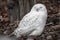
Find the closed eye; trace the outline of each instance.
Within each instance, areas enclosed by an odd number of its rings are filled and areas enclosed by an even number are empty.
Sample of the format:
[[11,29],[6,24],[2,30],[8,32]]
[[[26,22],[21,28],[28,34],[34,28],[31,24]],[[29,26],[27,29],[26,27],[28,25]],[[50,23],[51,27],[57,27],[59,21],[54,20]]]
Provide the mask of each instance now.
[[42,8],[41,6],[40,9]]
[[34,7],[35,9],[37,8],[35,7]]

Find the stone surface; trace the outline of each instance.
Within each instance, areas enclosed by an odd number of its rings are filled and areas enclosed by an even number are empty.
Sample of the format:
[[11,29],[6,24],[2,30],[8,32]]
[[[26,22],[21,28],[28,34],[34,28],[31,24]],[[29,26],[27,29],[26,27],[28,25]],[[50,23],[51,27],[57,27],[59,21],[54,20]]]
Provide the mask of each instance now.
[[0,40],[18,40],[14,37],[9,37],[5,35],[0,35]]

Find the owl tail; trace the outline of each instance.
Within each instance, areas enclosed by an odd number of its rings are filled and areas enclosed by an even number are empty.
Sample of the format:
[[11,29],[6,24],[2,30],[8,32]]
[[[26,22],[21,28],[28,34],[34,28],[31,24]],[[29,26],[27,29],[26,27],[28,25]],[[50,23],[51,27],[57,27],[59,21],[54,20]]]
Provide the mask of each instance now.
[[14,36],[14,32],[10,34],[9,37]]

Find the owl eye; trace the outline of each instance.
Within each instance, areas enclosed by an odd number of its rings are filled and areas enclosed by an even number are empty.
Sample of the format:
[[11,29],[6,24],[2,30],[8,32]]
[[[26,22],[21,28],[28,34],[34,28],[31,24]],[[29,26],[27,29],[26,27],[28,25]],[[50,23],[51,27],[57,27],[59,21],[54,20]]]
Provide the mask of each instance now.
[[35,6],[34,8],[36,8]]
[[42,8],[41,6],[40,9]]

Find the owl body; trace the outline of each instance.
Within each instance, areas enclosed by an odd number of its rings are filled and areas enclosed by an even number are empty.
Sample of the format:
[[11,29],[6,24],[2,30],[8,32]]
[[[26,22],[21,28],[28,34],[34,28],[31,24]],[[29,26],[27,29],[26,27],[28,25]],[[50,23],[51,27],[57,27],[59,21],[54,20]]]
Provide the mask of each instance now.
[[[22,34],[23,36],[38,36],[38,35],[41,35],[41,34],[44,28],[46,23],[46,19],[47,19],[47,11],[45,7],[43,4],[36,4],[35,6],[34,5],[30,12],[23,17],[19,24],[18,27],[14,30],[13,34],[16,35],[16,37],[20,37]],[[40,7],[42,7],[42,9]],[[36,8],[36,9],[35,8]],[[39,8],[40,8],[40,9]],[[45,8],[45,9],[44,9]],[[44,9],[44,10],[43,9]],[[45,11],[44,11],[45,10]]]

